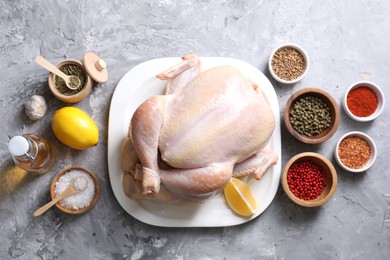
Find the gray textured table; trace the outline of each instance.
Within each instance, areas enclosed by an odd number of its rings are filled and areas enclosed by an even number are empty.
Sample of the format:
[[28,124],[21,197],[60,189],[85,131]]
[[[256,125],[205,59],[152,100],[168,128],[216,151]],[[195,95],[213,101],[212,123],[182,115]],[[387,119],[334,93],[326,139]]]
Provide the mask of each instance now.
[[[1,105],[0,146],[0,259],[250,259],[384,259],[390,256],[390,180],[387,162],[390,153],[388,124],[390,117],[388,106],[380,118],[370,123],[355,123],[341,110],[341,125],[333,138],[321,145],[304,145],[292,138],[282,125],[282,165],[292,156],[299,152],[308,151],[318,152],[333,160],[333,151],[339,137],[350,130],[360,130],[372,136],[379,150],[379,156],[374,166],[367,172],[360,174],[349,174],[338,167],[339,185],[334,197],[324,206],[313,209],[303,208],[293,204],[280,188],[274,200],[267,210],[253,221],[239,226],[220,228],[165,228],[150,226],[135,220],[121,208],[111,190],[107,166],[107,129],[110,100],[117,84],[124,74],[139,63],[153,58],[182,55],[191,51],[203,56],[235,57],[252,64],[269,76],[266,65],[271,50],[283,42],[293,42],[304,46],[311,59],[311,68],[304,80],[293,86],[282,86],[271,80],[278,96],[281,112],[286,101],[293,92],[305,87],[321,87],[334,95],[340,106],[342,97],[347,87],[356,80],[369,79],[382,86],[388,101],[390,78],[390,1],[380,1],[175,1],[171,0],[139,1],[0,1],[0,97]],[[67,58],[81,59],[85,51],[94,51],[104,58],[108,66],[110,79],[107,83],[96,86],[88,97],[76,105],[91,114],[100,129],[100,141],[98,146],[82,152],[66,148],[56,140],[49,125],[54,111],[65,105],[53,97],[47,86],[47,72],[32,61],[40,54],[55,63]],[[76,217],[62,214],[55,208],[39,218],[32,218],[32,212],[48,200],[50,183],[56,172],[70,165],[83,165],[96,173],[102,186],[101,198],[95,208],[87,214]],[[43,176],[23,175],[10,171],[13,164],[6,148],[8,136],[35,131],[53,142],[59,151],[57,164],[51,172]],[[25,116],[22,104],[33,94],[43,95],[48,102],[49,111],[43,119],[34,123]]]

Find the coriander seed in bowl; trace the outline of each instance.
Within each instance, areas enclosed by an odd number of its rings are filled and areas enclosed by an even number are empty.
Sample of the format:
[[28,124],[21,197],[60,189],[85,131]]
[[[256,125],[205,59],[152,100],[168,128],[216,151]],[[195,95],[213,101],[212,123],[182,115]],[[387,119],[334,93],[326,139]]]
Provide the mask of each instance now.
[[274,79],[281,83],[286,84],[291,84],[296,83],[302,79],[306,74],[309,68],[309,59],[307,54],[302,47],[295,44],[288,43],[279,46],[273,51],[270,57],[268,64],[269,70]]

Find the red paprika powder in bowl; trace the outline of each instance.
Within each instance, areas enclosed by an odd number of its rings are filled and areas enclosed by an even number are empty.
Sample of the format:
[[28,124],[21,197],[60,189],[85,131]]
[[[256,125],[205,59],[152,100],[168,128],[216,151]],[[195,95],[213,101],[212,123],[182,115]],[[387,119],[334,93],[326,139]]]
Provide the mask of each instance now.
[[347,91],[343,103],[344,109],[349,116],[353,119],[357,121],[363,122],[370,121],[374,119],[379,116],[383,109],[385,102],[384,95],[381,89],[375,84],[371,82],[367,81],[360,81],[351,85]]

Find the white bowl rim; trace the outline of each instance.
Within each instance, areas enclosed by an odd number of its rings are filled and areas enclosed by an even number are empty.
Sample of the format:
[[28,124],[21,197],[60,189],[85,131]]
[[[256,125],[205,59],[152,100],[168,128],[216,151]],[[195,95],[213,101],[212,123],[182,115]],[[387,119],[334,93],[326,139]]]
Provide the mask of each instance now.
[[[352,172],[363,172],[369,169],[374,163],[376,159],[377,155],[377,149],[375,143],[371,137],[367,134],[364,133],[360,131],[350,131],[341,136],[337,143],[335,151],[335,156],[336,160],[340,167],[341,167],[345,170]],[[343,140],[349,136],[357,136],[363,138],[370,145],[371,151],[371,157],[370,159],[364,167],[357,169],[353,169],[346,166],[342,163],[338,154],[338,150],[341,142]]]
[[[281,44],[274,49],[271,54],[268,62],[268,66],[270,73],[274,79],[281,83],[286,84],[292,84],[296,83],[302,79],[307,73],[309,69],[310,65],[310,63],[308,55],[304,49],[299,45],[294,43],[283,43],[285,44]],[[280,49],[286,47],[291,47],[299,51],[302,55],[305,61],[305,69],[303,73],[299,77],[295,79],[290,81],[279,78],[274,72],[272,68],[272,59],[275,53]]]
[[[358,81],[350,85],[346,92],[344,96],[343,103],[343,105],[344,109],[348,116],[356,121],[361,122],[366,122],[371,121],[378,117],[382,112],[384,108],[385,104],[385,98],[383,92],[380,87],[376,84],[372,82],[367,80],[362,80],[364,81]],[[353,114],[349,109],[347,103],[347,98],[348,94],[351,90],[356,88],[362,86],[368,87],[374,91],[378,99],[378,106],[376,110],[372,115],[365,117],[359,117]]]

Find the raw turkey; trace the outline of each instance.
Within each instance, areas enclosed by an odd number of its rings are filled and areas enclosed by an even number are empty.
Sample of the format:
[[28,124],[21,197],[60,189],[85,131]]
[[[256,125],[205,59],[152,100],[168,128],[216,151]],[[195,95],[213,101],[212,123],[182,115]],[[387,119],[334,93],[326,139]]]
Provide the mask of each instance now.
[[122,147],[122,167],[128,175],[125,179],[128,195],[133,198],[149,198],[161,200],[183,199],[200,200],[207,198],[224,188],[230,178],[252,175],[258,180],[269,166],[277,162],[277,155],[266,146],[274,130],[276,120],[269,104],[259,87],[245,77],[237,68],[230,66],[219,66],[201,72],[200,61],[196,55],[190,54],[183,57],[181,63],[157,75],[160,80],[167,80],[165,95],[152,96],[141,104],[134,113],[130,123],[129,134]]

